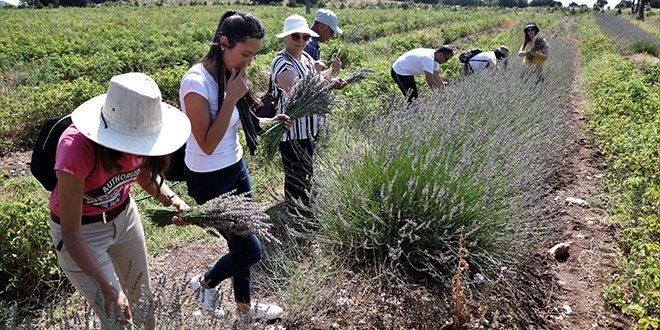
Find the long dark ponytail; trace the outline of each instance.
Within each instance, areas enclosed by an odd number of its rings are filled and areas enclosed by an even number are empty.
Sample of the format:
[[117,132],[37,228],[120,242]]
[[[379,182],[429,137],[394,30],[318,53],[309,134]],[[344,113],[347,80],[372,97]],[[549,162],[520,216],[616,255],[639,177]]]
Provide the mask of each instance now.
[[[228,41],[228,45],[223,45],[230,49],[236,46],[237,43],[244,42],[249,39],[263,39],[265,35],[265,29],[259,20],[252,14],[231,10],[224,13],[221,18],[213,39],[210,49],[207,54],[203,57],[202,61],[209,61],[213,60],[215,64],[214,73],[218,80],[218,99],[220,105],[224,101],[225,81],[232,73],[224,67],[223,54],[220,43],[221,37],[226,37]],[[239,100],[239,104],[247,101],[247,106],[251,108],[257,103],[250,90],[246,95]]]

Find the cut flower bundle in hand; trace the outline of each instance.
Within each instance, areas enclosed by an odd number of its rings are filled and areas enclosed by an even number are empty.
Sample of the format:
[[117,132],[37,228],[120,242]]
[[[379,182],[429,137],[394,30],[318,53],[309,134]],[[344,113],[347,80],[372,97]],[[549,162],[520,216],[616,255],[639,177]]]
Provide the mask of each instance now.
[[348,83],[356,83],[368,78],[371,71],[371,66],[368,66],[361,69],[358,69],[350,73],[344,80]]
[[[298,80],[294,83],[290,91],[286,95],[286,100],[284,104],[282,113],[286,114],[292,120],[314,115],[326,115],[332,112],[330,105],[338,100],[332,93],[334,86],[334,82],[324,78],[319,74],[309,74]],[[283,135],[286,131],[284,120],[279,120],[267,126],[261,136],[264,147],[265,158],[272,161],[278,148],[279,143]],[[363,79],[367,78],[371,68],[367,67],[353,72],[345,79],[348,83],[360,82]]]
[[[281,242],[268,231],[272,224],[265,221],[270,219],[269,215],[264,212],[260,204],[252,201],[247,195],[247,193],[235,195],[230,192],[205,202],[203,205],[195,206],[187,210],[183,218],[194,225],[202,227],[213,227],[226,233],[230,233],[243,236],[253,234],[268,241],[274,241],[279,244]],[[164,225],[171,224],[172,217],[176,215],[176,211],[171,208],[163,207],[155,207],[146,210],[146,215],[155,223],[159,225]]]
[[[536,52],[545,50],[547,47],[547,43],[545,39],[541,35],[537,34],[532,40],[531,42],[532,46],[530,50],[529,49],[530,53],[532,52]],[[533,59],[533,55],[529,54],[526,56],[528,61],[534,60]]]

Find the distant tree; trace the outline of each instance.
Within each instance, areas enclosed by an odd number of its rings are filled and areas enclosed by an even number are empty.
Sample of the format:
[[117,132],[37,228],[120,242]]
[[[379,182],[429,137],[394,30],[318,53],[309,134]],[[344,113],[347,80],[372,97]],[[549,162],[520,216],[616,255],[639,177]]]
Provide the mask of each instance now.
[[429,0],[414,0],[416,1],[424,3],[440,3],[446,5],[455,6],[453,5],[458,5],[466,7],[477,6],[489,5],[490,4],[486,4],[481,0]]
[[632,6],[632,2],[627,0],[622,0],[624,1],[620,1],[614,8],[619,9],[626,9],[631,7]]
[[[518,5],[518,1],[516,0],[498,0],[498,6],[503,7],[512,8],[517,6]],[[527,2],[526,0],[524,1]]]
[[286,4],[290,7],[296,7],[303,6],[307,7],[309,1],[309,6],[315,6],[318,2],[318,0],[288,0]]
[[660,0],[650,0],[649,5],[652,8],[660,8]]
[[649,0],[638,0],[638,4],[637,13],[636,19],[639,20],[644,21],[645,19],[645,15],[644,10],[646,6],[649,2]]
[[558,1],[550,0],[531,0],[529,4],[530,7],[556,7],[554,6],[562,7],[562,3]]
[[605,7],[607,4],[608,3],[607,0],[597,0],[595,5],[594,6],[594,7],[605,8]]
[[575,2],[571,2],[569,5],[569,7],[579,7],[579,5]]
[[88,5],[88,0],[37,0],[45,7],[60,7],[58,6],[67,7],[84,7]]
[[60,4],[59,0],[37,0],[37,1],[40,5],[41,6],[37,5],[37,8],[44,7],[59,7],[60,5]]

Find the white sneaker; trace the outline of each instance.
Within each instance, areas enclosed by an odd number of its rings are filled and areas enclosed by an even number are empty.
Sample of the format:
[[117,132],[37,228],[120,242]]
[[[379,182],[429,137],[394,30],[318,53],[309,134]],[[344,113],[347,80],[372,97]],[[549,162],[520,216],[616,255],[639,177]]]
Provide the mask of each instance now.
[[200,280],[201,274],[195,276],[191,279],[189,283],[193,291],[193,293],[197,298],[200,303],[202,308],[207,311],[211,313],[213,317],[218,318],[223,318],[225,313],[221,305],[221,295],[219,291],[215,288],[208,289],[202,286]]
[[263,304],[259,303],[253,303],[247,313],[237,313],[237,318],[239,321],[262,320],[260,319],[269,320],[273,320],[278,318],[284,313],[283,308],[276,305]]

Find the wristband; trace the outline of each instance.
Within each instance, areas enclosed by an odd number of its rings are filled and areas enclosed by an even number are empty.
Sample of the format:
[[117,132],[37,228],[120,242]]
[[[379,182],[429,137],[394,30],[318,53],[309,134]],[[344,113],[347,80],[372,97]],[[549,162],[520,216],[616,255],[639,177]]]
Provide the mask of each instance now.
[[167,194],[165,201],[164,199],[163,205],[168,206],[172,205],[170,203],[173,198],[177,196],[175,193],[173,193],[168,195]]

